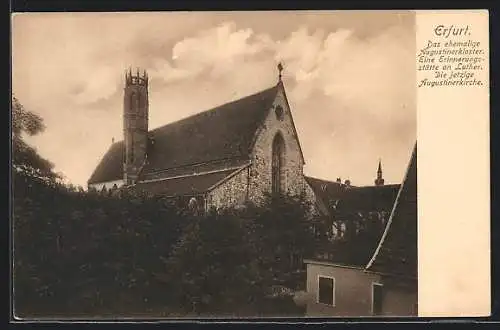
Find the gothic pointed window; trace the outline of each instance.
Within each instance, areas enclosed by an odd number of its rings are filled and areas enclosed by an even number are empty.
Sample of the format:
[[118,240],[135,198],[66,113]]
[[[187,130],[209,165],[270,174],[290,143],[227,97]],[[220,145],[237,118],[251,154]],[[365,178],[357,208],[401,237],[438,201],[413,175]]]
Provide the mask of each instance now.
[[285,148],[284,141],[282,136],[279,132],[275,137],[273,141],[272,148],[272,194],[280,194],[284,192],[285,188],[285,175],[284,171],[285,155]]

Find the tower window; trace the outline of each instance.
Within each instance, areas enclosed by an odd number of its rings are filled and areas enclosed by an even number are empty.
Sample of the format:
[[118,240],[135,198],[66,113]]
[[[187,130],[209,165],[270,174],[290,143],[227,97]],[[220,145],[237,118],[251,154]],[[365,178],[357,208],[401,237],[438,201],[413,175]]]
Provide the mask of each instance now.
[[130,108],[131,108],[137,105],[138,101],[137,93],[133,92],[130,95],[130,106],[129,104]]
[[279,132],[275,137],[273,141],[272,150],[272,194],[279,194],[283,193],[285,185],[285,174],[284,170],[285,156],[285,150],[284,141],[282,136]]
[[135,104],[136,109],[138,112],[141,102],[141,95],[139,94],[137,94],[137,96],[135,100],[136,103]]

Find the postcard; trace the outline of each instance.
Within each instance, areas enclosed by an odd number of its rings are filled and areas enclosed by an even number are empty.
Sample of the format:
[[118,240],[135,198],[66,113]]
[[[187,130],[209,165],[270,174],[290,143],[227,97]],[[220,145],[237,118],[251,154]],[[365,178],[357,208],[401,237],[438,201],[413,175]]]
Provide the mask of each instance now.
[[487,10],[343,10],[323,11],[13,13],[12,18],[12,313],[13,320],[144,320],[227,319],[310,318],[459,317],[490,316],[489,27]]

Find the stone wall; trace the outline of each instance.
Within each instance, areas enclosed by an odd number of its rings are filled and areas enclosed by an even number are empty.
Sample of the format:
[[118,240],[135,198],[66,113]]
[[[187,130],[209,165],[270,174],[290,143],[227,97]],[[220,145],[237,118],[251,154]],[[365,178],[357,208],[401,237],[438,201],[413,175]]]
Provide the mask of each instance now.
[[[263,124],[259,129],[253,150],[251,156],[252,166],[250,172],[250,184],[249,197],[252,202],[259,203],[263,198],[265,193],[271,193],[272,177],[272,144],[276,134],[281,133],[285,143],[285,187],[286,191],[297,196],[304,191],[306,183],[303,174],[303,161],[298,140],[295,134],[290,110],[285,99],[284,92],[280,90]],[[283,116],[281,121],[275,113],[275,107],[279,105],[283,108]]]
[[243,168],[231,177],[215,188],[207,194],[207,208],[215,207],[217,209],[226,207],[235,207],[244,205],[247,200],[247,195],[248,177],[250,170],[249,166]]

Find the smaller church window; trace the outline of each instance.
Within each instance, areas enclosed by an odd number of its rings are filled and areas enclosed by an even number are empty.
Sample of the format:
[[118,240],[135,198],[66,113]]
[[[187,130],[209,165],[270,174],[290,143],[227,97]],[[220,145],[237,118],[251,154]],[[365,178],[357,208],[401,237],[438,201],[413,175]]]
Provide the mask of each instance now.
[[283,118],[283,111],[284,113],[282,106],[278,105],[275,108],[275,112],[277,119],[281,121]]

